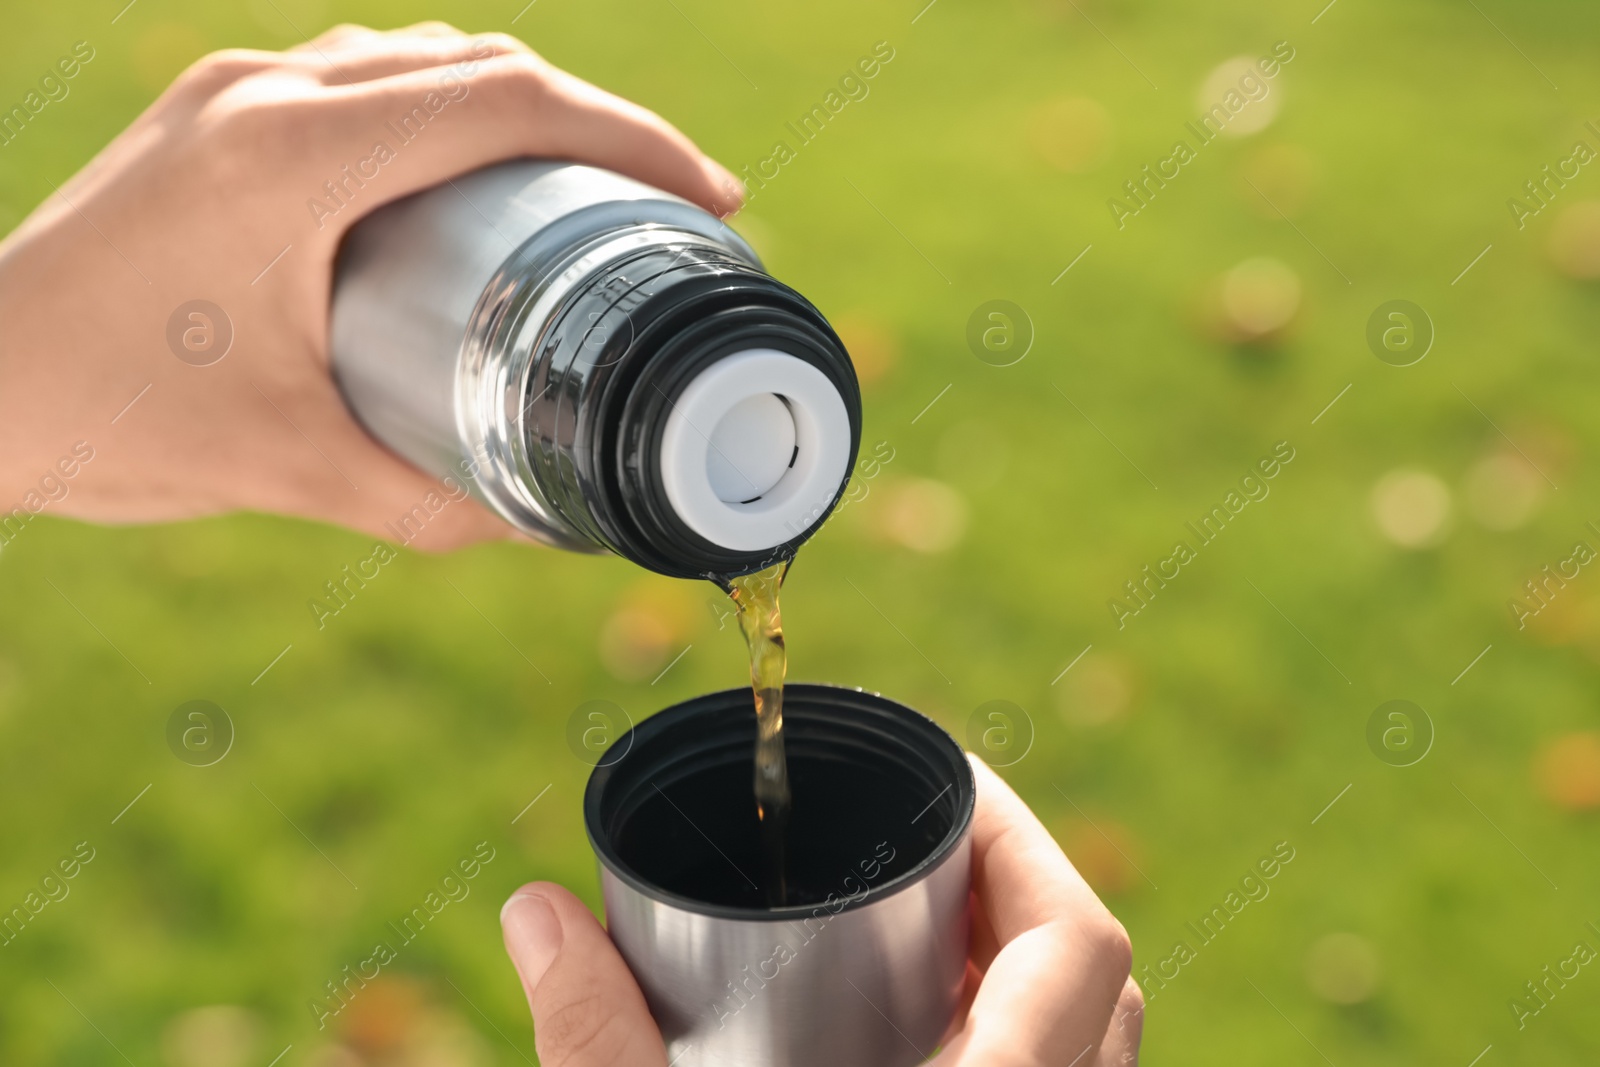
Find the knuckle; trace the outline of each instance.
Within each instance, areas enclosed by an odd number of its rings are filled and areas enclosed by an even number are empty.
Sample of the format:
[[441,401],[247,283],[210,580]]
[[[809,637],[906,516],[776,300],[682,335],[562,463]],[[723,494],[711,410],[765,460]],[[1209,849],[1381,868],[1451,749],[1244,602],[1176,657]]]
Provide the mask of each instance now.
[[492,61],[495,79],[515,101],[517,106],[538,108],[543,106],[556,91],[549,64],[529,53],[518,53],[510,55],[497,57]]
[[1106,969],[1115,973],[1119,982],[1126,980],[1131,972],[1132,962],[1132,945],[1131,940],[1123,924],[1108,912],[1092,921],[1088,934],[1095,955]]
[[522,50],[512,52],[501,58],[507,64],[512,77],[529,82],[542,88],[547,88],[552,82],[553,69],[550,64],[530,51]]
[[473,40],[475,45],[486,46],[491,49],[493,55],[534,55],[533,50],[518,38],[504,32],[491,32],[474,35]]
[[460,29],[442,20],[425,20],[393,32],[400,33],[411,33],[423,35],[442,36],[466,36]]
[[273,53],[243,48],[228,48],[209,53],[195,62],[190,69],[202,72],[226,72],[242,68],[252,69],[274,62],[277,56]]
[[313,38],[313,43],[331,43],[347,38],[365,36],[375,36],[377,32],[368,27],[358,24],[345,22],[335,24]]
[[180,91],[195,95],[206,95],[214,93],[241,78],[275,65],[280,58],[274,53],[238,48],[213,52],[198,59],[181,73],[175,84]]

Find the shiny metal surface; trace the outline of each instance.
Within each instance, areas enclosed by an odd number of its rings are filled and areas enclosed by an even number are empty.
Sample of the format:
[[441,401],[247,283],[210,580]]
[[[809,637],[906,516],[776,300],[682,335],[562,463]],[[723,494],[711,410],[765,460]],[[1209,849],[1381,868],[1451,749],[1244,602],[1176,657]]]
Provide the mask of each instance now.
[[839,895],[803,919],[743,921],[685,910],[646,895],[602,865],[602,883],[609,933],[640,984],[668,1045],[668,1060],[676,1067],[895,1067],[920,1063],[934,1051],[959,1002],[967,961],[971,852],[970,821],[916,881],[879,892],[871,883],[872,857],[864,858],[860,872],[842,878]]
[[[528,534],[559,547],[598,552],[606,547],[570,506],[565,515],[538,471],[541,447],[559,460],[563,442],[571,442],[588,384],[606,370],[581,358],[590,335],[557,337],[561,313],[586,294],[585,286],[610,265],[652,250],[668,253],[685,248],[708,250],[741,269],[760,269],[759,260],[741,238],[716,218],[680,199],[608,171],[571,164],[522,160],[492,166],[384,207],[356,225],[346,239],[335,282],[331,329],[333,372],[352,411],[375,437],[431,475],[463,482],[475,496]],[[604,309],[574,319],[586,329]]]

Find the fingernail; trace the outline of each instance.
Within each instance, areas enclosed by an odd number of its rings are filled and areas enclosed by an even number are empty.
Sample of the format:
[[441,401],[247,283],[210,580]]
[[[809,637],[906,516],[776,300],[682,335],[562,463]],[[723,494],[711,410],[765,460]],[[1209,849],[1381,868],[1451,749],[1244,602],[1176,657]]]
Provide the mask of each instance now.
[[519,892],[513,895],[502,908],[501,917],[504,938],[509,955],[526,988],[530,993],[539,983],[558,953],[563,942],[562,927],[549,902],[539,894]]

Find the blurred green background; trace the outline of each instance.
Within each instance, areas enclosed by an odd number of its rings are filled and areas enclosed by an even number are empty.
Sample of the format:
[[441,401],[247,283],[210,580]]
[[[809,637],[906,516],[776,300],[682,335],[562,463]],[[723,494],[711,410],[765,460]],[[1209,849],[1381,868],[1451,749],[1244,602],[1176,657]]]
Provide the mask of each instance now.
[[[99,0],[12,10],[0,47],[0,100],[13,101],[80,38],[98,50],[51,117],[0,153],[0,226],[10,228],[140,112],[187,63],[221,46],[285,47],[340,20],[392,27],[427,18],[516,33],[557,64],[661,112],[733,169],[754,164],[880,40],[895,59],[761,192],[739,222],[779,276],[815,300],[852,344],[866,385],[866,446],[894,456],[800,556],[785,596],[792,678],[865,685],[928,711],[961,737],[980,704],[1007,699],[1026,712],[991,753],[1133,935],[1137,968],[1158,967],[1181,938],[1198,952],[1165,987],[1152,983],[1145,1052],[1153,1064],[1567,1064],[1600,1060],[1600,971],[1587,966],[1520,1028],[1510,1002],[1583,943],[1600,946],[1600,770],[1600,578],[1582,570],[1520,631],[1507,602],[1581,540],[1597,548],[1595,490],[1600,177],[1587,167],[1519,230],[1506,203],[1600,120],[1599,10],[1578,2],[1216,3],[1036,0],[748,5],[717,0],[497,3],[189,2]],[[532,1062],[532,1029],[496,925],[499,903],[523,880],[559,879],[599,907],[578,805],[587,770],[564,741],[569,713],[585,700],[612,699],[636,717],[743,678],[741,642],[711,589],[651,577],[622,562],[502,545],[434,557],[406,553],[320,632],[306,602],[371,540],[299,521],[243,516],[158,528],[100,529],[45,517],[0,557],[0,905],[9,911],[81,840],[95,857],[0,955],[0,1061],[10,1064],[267,1065],[460,1065]],[[1239,77],[1223,65],[1285,40],[1295,55],[1238,123],[1261,128],[1211,143],[1119,231],[1106,204]],[[307,1003],[482,841],[496,857],[348,1013],[320,1032]],[[1106,605],[1283,440],[1296,458],[1123,629]],[[238,733],[225,759],[202,769],[174,759],[164,735],[173,708],[197,698],[225,707]],[[1421,305],[1438,335],[1422,362],[1396,368],[1368,350],[1368,317],[1393,298]],[[996,367],[968,347],[969,317],[994,298],[1023,308],[1035,338],[1022,360]],[[1279,841],[1296,851],[1271,888],[1203,948],[1190,930]],[[1424,708],[1435,737],[1420,763],[1368,746],[1368,717],[1393,698]]]

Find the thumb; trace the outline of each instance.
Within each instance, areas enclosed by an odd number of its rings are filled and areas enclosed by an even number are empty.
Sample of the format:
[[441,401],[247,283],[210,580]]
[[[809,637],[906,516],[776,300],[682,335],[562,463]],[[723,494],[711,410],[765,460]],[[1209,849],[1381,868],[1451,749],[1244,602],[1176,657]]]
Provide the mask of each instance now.
[[536,1048],[542,1067],[666,1067],[666,1057],[662,1039],[636,982],[607,935],[590,911],[566,889],[550,883],[531,883],[518,889],[501,909],[504,943],[520,978],[533,1015]]

